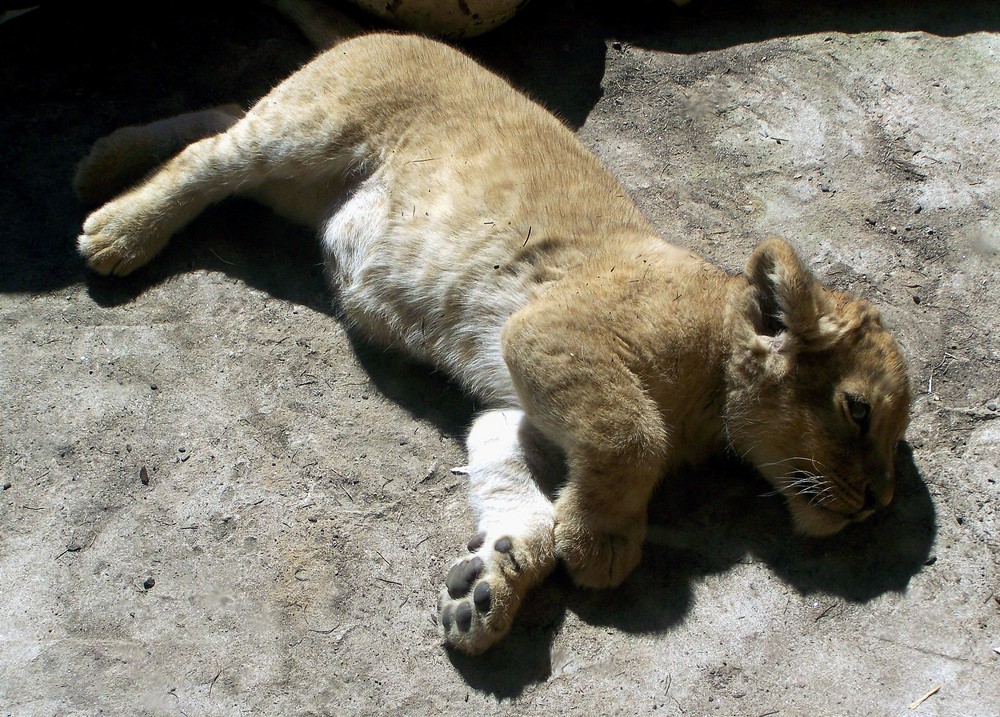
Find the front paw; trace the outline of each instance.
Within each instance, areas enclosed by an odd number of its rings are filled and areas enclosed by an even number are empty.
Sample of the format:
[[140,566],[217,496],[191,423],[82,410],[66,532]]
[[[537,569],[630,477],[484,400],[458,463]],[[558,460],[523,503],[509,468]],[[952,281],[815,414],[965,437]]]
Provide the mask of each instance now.
[[637,515],[608,524],[603,522],[598,528],[591,522],[577,515],[557,515],[555,530],[555,543],[557,555],[563,560],[575,583],[581,586],[593,588],[614,587],[622,583],[640,561],[643,541],[646,529],[646,515]]
[[527,545],[506,535],[488,539],[485,532],[471,538],[468,548],[473,555],[457,560],[451,567],[438,601],[438,623],[442,636],[447,644],[470,655],[480,654],[504,637],[509,632],[524,593],[533,584],[532,575],[527,575],[517,556],[527,559]]

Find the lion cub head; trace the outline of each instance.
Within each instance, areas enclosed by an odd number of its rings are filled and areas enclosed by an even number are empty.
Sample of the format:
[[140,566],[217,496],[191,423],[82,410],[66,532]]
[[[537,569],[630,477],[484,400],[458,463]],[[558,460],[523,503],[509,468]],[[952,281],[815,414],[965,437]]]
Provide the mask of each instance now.
[[890,504],[894,491],[894,452],[908,425],[910,394],[906,365],[897,344],[882,325],[877,311],[866,301],[820,286],[787,242],[771,238],[757,247],[746,266],[747,283],[741,282],[730,292],[724,321],[734,344],[726,370],[727,392],[724,421],[731,446],[752,463],[787,500],[797,530],[808,535],[826,536],[871,515],[878,508]]

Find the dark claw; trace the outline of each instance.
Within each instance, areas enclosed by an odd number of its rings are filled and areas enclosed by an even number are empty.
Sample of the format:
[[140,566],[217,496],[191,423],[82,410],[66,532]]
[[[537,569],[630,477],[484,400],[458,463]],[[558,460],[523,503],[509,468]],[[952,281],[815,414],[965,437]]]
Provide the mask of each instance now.
[[514,552],[511,539],[507,536],[503,536],[495,542],[494,549],[498,552],[507,557],[513,570],[519,573],[521,569]]
[[476,557],[469,560],[463,561],[453,566],[450,570],[446,578],[445,584],[449,594],[453,598],[458,598],[467,594],[483,567],[483,562],[481,558]]
[[473,601],[478,611],[484,613],[490,610],[492,598],[490,586],[488,582],[483,581],[476,586],[473,593]]
[[485,541],[486,535],[485,531],[481,531],[469,539],[467,546],[469,552],[476,552],[481,548]]
[[456,625],[461,632],[468,632],[472,623],[472,606],[467,602],[463,602],[455,609],[455,617]]
[[504,555],[509,559],[512,566],[515,571],[520,572],[521,569],[512,550],[512,542],[510,538],[505,536],[497,540],[494,545],[494,549],[498,552]]
[[453,607],[449,604],[442,613],[441,616],[441,623],[443,627],[446,632],[450,631],[453,620]]

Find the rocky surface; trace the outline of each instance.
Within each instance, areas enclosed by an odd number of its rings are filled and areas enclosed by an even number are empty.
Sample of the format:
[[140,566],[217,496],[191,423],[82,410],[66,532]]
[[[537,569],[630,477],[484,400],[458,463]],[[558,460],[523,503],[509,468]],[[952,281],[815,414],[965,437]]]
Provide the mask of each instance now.
[[895,715],[939,685],[911,714],[985,716],[1000,714],[1000,486],[1000,349],[997,292],[1000,279],[1000,7],[989,1],[884,3],[699,0],[680,10],[634,1],[603,10],[595,1],[537,0],[506,26],[464,46],[566,118],[669,237],[737,271],[756,240],[776,232],[795,242],[820,278],[875,301],[909,356],[916,398],[893,509],[835,539],[811,542],[792,535],[783,507],[756,478],[730,462],[669,479],[655,502],[644,563],[619,591],[585,592],[557,574],[537,592],[506,643],[480,658],[463,658],[441,648],[431,610],[448,565],[472,531],[464,494],[462,434],[475,408],[440,377],[352,343],[339,323],[310,238],[250,203],[232,202],[211,210],[149,267],[126,281],[99,280],[87,274],[72,248],[85,212],[70,192],[72,171],[92,141],[120,126],[231,101],[249,104],[312,54],[296,31],[255,3],[162,3],[140,18],[88,4],[68,11],[55,3],[0,25],[0,170],[0,582],[0,715],[544,715]]

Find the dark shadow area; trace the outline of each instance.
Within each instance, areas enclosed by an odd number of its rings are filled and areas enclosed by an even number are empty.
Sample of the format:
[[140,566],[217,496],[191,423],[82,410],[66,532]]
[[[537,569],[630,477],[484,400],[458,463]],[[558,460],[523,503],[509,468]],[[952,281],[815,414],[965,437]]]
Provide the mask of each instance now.
[[[55,290],[84,280],[83,267],[73,249],[85,213],[69,187],[75,166],[95,140],[117,128],[229,102],[248,106],[315,54],[297,30],[260,3],[219,0],[207,12],[204,5],[190,2],[146,3],[123,12],[112,6],[48,4],[0,26],[0,86],[4,89],[5,111],[0,114],[0,135],[9,138],[0,149],[0,218],[4,222],[0,241],[0,292],[38,292]],[[531,94],[574,127],[581,126],[601,96],[607,51],[622,52],[628,44],[679,55],[707,52],[784,36],[831,32],[857,33],[922,31],[945,36],[1000,29],[1000,4],[989,0],[971,0],[960,5],[939,0],[890,1],[885,3],[776,0],[695,0],[681,9],[664,0],[629,0],[611,5],[593,0],[535,0],[507,25],[464,44],[466,50]],[[680,68],[674,81],[682,85],[703,68]],[[724,68],[728,58],[723,54],[715,63]]]
[[429,421],[441,432],[463,442],[474,415],[479,409],[476,403],[444,374],[427,366],[415,363],[396,352],[372,345],[354,336],[352,345],[360,363],[379,392],[404,409],[416,419]]
[[883,32],[923,32],[940,36],[953,36],[1000,29],[1000,8],[995,2],[975,0],[958,4],[939,0],[888,0],[876,3],[863,0],[844,0],[834,3],[815,0],[694,0],[680,9],[671,3],[652,0],[629,0],[611,5],[594,0],[580,0],[580,5],[605,31],[605,37],[647,48],[680,54],[701,53],[783,37],[827,33],[861,34]]
[[[783,37],[820,33],[925,32],[943,37],[1000,29],[1000,5],[985,0],[963,3],[959,12],[954,4],[937,0],[893,1],[878,3],[856,0],[834,3],[817,0],[694,0],[680,9],[667,0],[629,0],[613,4],[596,0],[539,0],[528,5],[511,22],[486,35],[463,42],[464,49],[535,98],[574,128],[580,127],[602,95],[606,52],[623,52],[628,45],[679,55],[703,53]],[[683,70],[673,79],[679,84],[689,84],[692,79]],[[719,57],[720,70],[730,58]]]
[[446,653],[454,667],[471,687],[501,700],[517,698],[528,685],[546,681],[552,674],[552,643],[565,617],[566,591],[573,589],[569,579],[562,571],[558,572],[532,593],[519,614],[510,634],[486,653],[472,658],[449,648]]
[[0,152],[0,216],[3,228],[0,238],[0,292],[43,292],[84,281],[84,266],[75,253],[75,240],[87,211],[75,199],[71,186],[74,169],[94,141],[121,126],[144,123],[190,110],[231,102],[248,105],[314,54],[294,30],[274,21],[272,13],[257,3],[218,2],[209,13],[204,5],[182,2],[145,4],[129,8],[52,3],[0,25],[0,85],[4,93],[4,110],[0,115],[0,136],[6,137]]
[[897,496],[890,508],[829,538],[813,539],[795,534],[782,498],[771,495],[770,486],[744,465],[722,462],[707,466],[683,481],[662,486],[650,508],[650,533],[639,568],[619,589],[610,591],[576,591],[569,593],[568,607],[586,621],[631,632],[658,632],[671,628],[683,619],[691,603],[691,585],[709,575],[725,572],[738,563],[760,562],[803,595],[823,593],[851,602],[866,602],[888,592],[903,591],[928,560],[936,531],[935,510],[926,486],[916,470],[909,447],[904,445],[897,458]]

